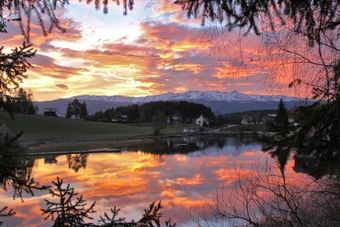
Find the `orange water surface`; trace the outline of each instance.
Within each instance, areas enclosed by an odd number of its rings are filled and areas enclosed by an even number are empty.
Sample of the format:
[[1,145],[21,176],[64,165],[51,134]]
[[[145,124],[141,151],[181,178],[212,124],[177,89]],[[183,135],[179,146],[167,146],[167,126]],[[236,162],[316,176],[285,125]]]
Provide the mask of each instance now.
[[[138,149],[129,150],[119,153],[77,154],[54,156],[43,156],[30,158],[31,166],[28,171],[41,184],[48,184],[58,176],[71,185],[90,202],[96,201],[96,213],[92,215],[95,219],[114,206],[121,207],[121,215],[129,219],[138,219],[151,202],[161,200],[163,205],[163,220],[170,218],[180,226],[193,225],[193,220],[203,212],[207,213],[207,208],[214,203],[216,196],[216,191],[223,185],[225,193],[233,189],[235,183],[238,179],[235,169],[239,172],[246,171],[252,171],[254,164],[263,163],[271,159],[267,154],[261,151],[261,145],[255,142],[244,143],[236,139],[226,137],[222,144],[212,143],[205,144],[202,140],[195,144],[194,148],[187,152],[164,152],[164,146],[162,153],[157,153],[157,147],[153,147],[156,152],[149,152]],[[35,191],[35,196],[24,195],[23,202],[17,197],[14,201],[12,192],[9,187],[6,191],[2,190],[0,196],[1,206],[7,206],[14,209],[17,213],[13,217],[5,218],[5,225],[12,226],[51,226],[51,221],[43,219],[40,209],[45,207],[44,199],[51,199],[47,191]],[[171,144],[171,151],[176,151],[176,146],[186,146],[181,142]],[[289,162],[286,170],[292,172],[293,163]]]

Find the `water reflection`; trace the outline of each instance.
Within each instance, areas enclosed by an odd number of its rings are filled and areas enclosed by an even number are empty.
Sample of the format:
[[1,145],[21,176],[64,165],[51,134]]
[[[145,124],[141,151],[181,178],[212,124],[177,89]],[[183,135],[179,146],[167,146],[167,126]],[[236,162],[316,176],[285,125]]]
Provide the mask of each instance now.
[[[68,154],[66,155],[69,169],[71,169],[75,172],[77,173],[81,168],[85,169],[87,164],[87,160],[89,155],[87,154]],[[45,160],[46,162],[46,159]]]
[[[196,211],[200,210],[202,206],[213,203],[215,197],[216,189],[219,185],[224,184],[226,190],[231,190],[236,179],[234,168],[239,168],[243,171],[252,171],[252,165],[257,162],[264,162],[267,155],[261,151],[261,145],[251,141],[245,142],[232,138],[224,139],[204,138],[185,138],[183,139],[167,140],[147,143],[140,146],[135,145],[126,147],[127,152],[111,154],[74,154],[57,156],[25,157],[21,159],[22,167],[41,184],[48,184],[58,176],[74,186],[90,203],[96,200],[97,214],[101,214],[109,208],[115,205],[122,208],[122,215],[130,219],[136,219],[141,216],[144,208],[148,206],[150,202],[162,200],[164,219],[172,218],[172,220],[180,224],[191,223],[193,219],[188,210]],[[51,225],[43,220],[40,209],[44,198],[48,197],[47,192],[41,192],[34,197],[25,199],[25,203],[15,200],[3,190],[0,196],[3,205],[14,208],[17,213],[15,216],[4,220],[12,226],[47,226]]]
[[284,172],[287,164],[292,157],[295,163],[294,170],[298,172],[307,174],[318,180],[325,176],[333,176],[340,177],[340,155],[335,152],[331,155],[320,154],[319,151],[315,151],[314,153],[307,155],[301,152],[301,150],[295,150],[279,149],[280,148],[269,151],[269,154],[275,159],[276,159],[282,172]]
[[180,139],[176,138],[164,140],[154,140],[146,142],[142,144],[135,144],[128,146],[124,147],[124,150],[129,151],[139,151],[144,153],[155,154],[164,154],[168,155],[173,154],[186,154],[211,148],[217,151],[222,151],[227,149],[229,153],[234,153],[233,152],[237,154],[243,150],[248,149],[254,146],[258,146],[258,143],[253,140],[242,140],[235,138],[213,137],[206,136],[204,137],[184,137]]
[[13,199],[19,198],[23,201],[24,197],[29,196],[34,196],[34,190],[42,190],[48,188],[45,186],[40,186],[38,182],[36,182],[33,176],[32,171],[35,165],[36,161],[34,158],[21,158],[19,153],[12,147],[2,147],[0,151],[0,186],[2,189],[2,191],[11,191],[13,195]]

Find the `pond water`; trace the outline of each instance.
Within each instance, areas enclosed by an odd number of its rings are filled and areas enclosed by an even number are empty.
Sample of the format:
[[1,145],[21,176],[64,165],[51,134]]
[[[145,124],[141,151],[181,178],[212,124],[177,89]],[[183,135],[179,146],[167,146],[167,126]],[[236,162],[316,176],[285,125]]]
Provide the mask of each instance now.
[[[47,185],[58,176],[75,187],[77,192],[81,193],[88,202],[96,201],[96,213],[92,215],[95,219],[114,206],[121,207],[121,215],[129,219],[138,219],[151,202],[161,200],[164,207],[163,212],[163,220],[170,218],[180,226],[193,225],[193,221],[198,214],[214,202],[216,195],[216,190],[223,185],[225,191],[231,190],[238,179],[235,169],[243,171],[252,170],[254,164],[262,163],[271,159],[267,154],[262,152],[260,144],[252,141],[245,142],[235,138],[204,139],[200,138],[186,138],[174,140],[154,141],[149,143],[127,147],[120,153],[75,154],[54,156],[33,156],[21,158],[21,169],[17,170],[22,176],[29,175],[41,184]],[[12,226],[50,226],[51,222],[43,220],[40,209],[45,207],[44,199],[51,199],[47,191],[35,191],[35,196],[23,195],[23,203],[19,198],[13,199],[13,190],[8,187],[6,191],[2,189],[0,195],[1,207],[7,206],[16,210],[16,215],[5,219],[5,225]],[[289,162],[287,169],[291,172],[293,164]]]

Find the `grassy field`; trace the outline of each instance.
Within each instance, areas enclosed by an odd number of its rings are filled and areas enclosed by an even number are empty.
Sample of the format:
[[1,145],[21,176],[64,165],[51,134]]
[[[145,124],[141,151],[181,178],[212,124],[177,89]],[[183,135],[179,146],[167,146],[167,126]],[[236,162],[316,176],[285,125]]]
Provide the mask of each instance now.
[[[62,140],[71,141],[92,140],[119,139],[132,138],[138,136],[143,136],[152,135],[153,130],[151,124],[109,123],[93,122],[75,120],[58,118],[43,116],[39,116],[23,115],[19,114],[15,115],[15,120],[11,120],[7,113],[0,112],[0,122],[6,124],[9,128],[12,135],[21,131],[25,132],[24,133],[19,140],[24,141],[58,141]],[[161,131],[161,133],[165,135],[172,135],[181,133],[185,125],[172,125]]]

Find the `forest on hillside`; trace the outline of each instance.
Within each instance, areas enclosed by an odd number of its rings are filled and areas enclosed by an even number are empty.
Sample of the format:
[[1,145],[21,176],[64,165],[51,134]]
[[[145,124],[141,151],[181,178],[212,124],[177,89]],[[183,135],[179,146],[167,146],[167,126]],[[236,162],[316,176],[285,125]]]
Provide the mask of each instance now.
[[175,122],[173,121],[180,122],[191,123],[193,119],[198,118],[201,114],[205,117],[214,120],[215,116],[211,109],[201,104],[198,104],[185,101],[177,101],[173,102],[167,101],[160,101],[158,102],[152,102],[139,105],[136,104],[127,106],[123,106],[109,109],[105,111],[100,111],[88,117],[88,120],[97,121],[110,122],[114,119],[118,121],[127,122],[151,122],[153,116],[158,113],[163,113],[170,119],[170,123]]

